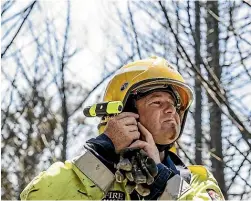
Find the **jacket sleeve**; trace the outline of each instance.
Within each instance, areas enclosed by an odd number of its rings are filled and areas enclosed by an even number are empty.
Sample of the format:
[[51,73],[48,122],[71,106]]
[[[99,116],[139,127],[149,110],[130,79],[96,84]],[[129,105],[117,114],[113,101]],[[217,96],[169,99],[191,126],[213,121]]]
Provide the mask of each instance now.
[[72,165],[73,164],[69,163],[55,162],[48,170],[41,173],[30,182],[22,192],[20,196],[22,200],[64,200],[69,199],[71,200],[75,198],[80,200],[81,199],[85,200],[89,199],[88,192],[85,185],[79,181],[79,179],[75,173],[72,169]]

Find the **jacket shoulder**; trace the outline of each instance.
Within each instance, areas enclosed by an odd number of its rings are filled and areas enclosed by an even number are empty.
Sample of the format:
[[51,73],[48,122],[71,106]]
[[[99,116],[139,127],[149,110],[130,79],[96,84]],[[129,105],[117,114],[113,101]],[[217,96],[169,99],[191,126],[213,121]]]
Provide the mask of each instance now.
[[42,172],[32,180],[22,192],[20,196],[22,201],[23,200],[46,200],[63,199],[67,199],[67,195],[73,194],[70,192],[72,188],[73,189],[79,190],[81,186],[78,178],[74,172],[72,168],[72,164],[70,163],[57,162],[53,164],[52,164],[47,171]]

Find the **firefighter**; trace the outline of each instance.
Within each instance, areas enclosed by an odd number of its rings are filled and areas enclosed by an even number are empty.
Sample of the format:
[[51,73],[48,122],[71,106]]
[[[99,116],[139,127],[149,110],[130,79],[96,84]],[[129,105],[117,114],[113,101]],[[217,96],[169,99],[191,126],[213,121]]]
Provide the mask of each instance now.
[[[75,158],[64,163],[60,162],[54,163],[48,170],[41,173],[31,181],[21,194],[21,200],[128,200],[155,200],[159,199],[170,200],[192,200],[196,199],[207,200],[225,200],[214,176],[203,166],[196,165],[186,166],[176,154],[174,144],[182,135],[189,108],[193,100],[193,92],[176,69],[161,57],[152,57],[147,59],[135,61],[124,66],[116,72],[114,76],[108,84],[104,96],[104,101],[120,101],[124,104],[123,112],[115,116],[104,116],[98,126],[100,135],[87,141],[83,152]],[[135,152],[127,162],[122,164],[124,150]],[[129,167],[128,172],[119,175],[121,169]],[[145,157],[141,165],[136,160],[140,160],[140,156]],[[141,180],[134,179],[141,173]],[[140,167],[147,171],[141,171]]]

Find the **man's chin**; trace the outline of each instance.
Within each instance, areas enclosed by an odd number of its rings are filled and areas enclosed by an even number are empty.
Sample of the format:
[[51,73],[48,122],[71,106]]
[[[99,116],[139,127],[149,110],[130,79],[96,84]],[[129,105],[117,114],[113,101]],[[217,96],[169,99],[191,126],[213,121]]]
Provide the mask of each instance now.
[[175,133],[171,134],[171,133],[166,134],[168,133],[163,133],[162,135],[161,133],[161,138],[157,139],[155,139],[155,143],[158,144],[164,144],[162,145],[166,144],[170,144],[174,142],[175,142],[175,141],[178,137],[179,136]]

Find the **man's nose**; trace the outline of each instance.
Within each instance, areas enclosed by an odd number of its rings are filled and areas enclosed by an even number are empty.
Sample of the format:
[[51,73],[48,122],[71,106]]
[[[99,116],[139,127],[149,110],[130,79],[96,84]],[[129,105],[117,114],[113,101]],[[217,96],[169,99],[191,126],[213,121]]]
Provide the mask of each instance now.
[[166,103],[164,106],[164,113],[170,113],[175,114],[176,110],[176,107],[171,103]]

